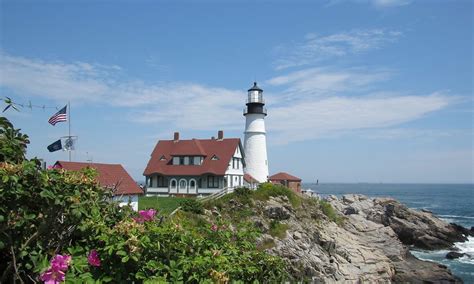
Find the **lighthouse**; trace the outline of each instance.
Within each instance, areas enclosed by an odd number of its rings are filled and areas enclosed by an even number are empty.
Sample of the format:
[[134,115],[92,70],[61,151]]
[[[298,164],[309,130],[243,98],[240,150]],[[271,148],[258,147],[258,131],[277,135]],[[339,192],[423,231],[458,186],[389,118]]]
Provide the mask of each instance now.
[[257,86],[255,81],[253,87],[248,90],[248,96],[244,113],[246,120],[244,143],[245,158],[246,166],[245,173],[249,174],[259,182],[267,182],[269,173],[268,168],[268,163],[266,143],[265,117],[267,116],[267,112],[264,107],[265,103],[263,97],[263,90]]

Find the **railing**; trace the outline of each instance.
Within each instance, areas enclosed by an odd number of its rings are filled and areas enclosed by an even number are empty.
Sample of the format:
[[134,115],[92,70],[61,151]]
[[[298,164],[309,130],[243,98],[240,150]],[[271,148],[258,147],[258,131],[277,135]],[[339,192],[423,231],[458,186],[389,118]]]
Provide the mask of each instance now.
[[233,192],[234,190],[234,188],[228,188],[226,187],[219,191],[211,194],[211,195],[206,196],[198,199],[200,202],[204,202],[212,200],[215,200],[220,198],[225,195]]
[[248,99],[247,97],[246,103],[260,103],[265,104],[265,99],[262,98],[258,99],[259,98],[255,99],[256,98],[252,99]]
[[[259,113],[262,113],[266,115],[267,115],[267,108],[264,107],[262,111]],[[243,110],[243,115],[244,115],[248,114],[248,110],[249,109],[245,108]]]

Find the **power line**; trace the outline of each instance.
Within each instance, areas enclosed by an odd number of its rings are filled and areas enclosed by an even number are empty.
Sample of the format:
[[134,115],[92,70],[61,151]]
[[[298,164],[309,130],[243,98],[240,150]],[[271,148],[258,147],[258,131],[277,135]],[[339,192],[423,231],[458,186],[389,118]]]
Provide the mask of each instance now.
[[33,104],[29,99],[28,103],[19,103],[14,101],[8,97],[5,97],[3,100],[6,105],[8,105],[4,108],[3,112],[4,112],[11,107],[12,108],[18,111],[18,109],[19,107],[24,108],[28,108],[31,110],[33,110],[33,108],[46,110],[47,109],[54,109],[58,110],[59,109],[57,106],[53,106],[41,105]]

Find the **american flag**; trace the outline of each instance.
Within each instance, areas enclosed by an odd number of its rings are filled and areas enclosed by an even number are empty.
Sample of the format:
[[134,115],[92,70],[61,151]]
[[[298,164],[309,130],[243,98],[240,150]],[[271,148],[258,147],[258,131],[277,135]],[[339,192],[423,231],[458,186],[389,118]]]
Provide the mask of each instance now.
[[51,117],[48,121],[48,122],[54,126],[55,124],[59,122],[63,122],[67,121],[67,115],[66,113],[67,105],[65,106]]

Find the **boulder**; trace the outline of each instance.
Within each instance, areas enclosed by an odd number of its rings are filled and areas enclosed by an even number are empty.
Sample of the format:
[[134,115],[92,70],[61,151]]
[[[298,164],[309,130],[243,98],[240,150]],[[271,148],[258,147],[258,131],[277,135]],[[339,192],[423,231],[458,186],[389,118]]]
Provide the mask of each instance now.
[[343,212],[344,215],[348,215],[357,214],[359,213],[359,211],[353,207],[349,206],[350,207],[346,207]]
[[281,206],[274,206],[270,205],[270,206],[265,207],[264,211],[266,216],[271,219],[278,220],[285,220],[290,218],[290,213],[285,207]]
[[449,259],[455,259],[460,258],[466,256],[470,257],[470,255],[465,253],[455,252],[456,251],[452,251],[448,253],[447,252],[446,258]]

